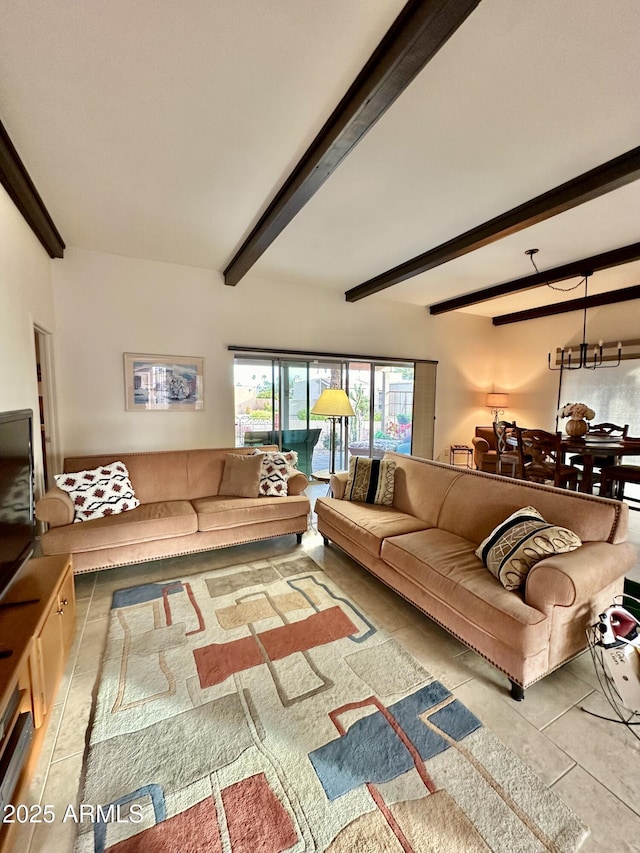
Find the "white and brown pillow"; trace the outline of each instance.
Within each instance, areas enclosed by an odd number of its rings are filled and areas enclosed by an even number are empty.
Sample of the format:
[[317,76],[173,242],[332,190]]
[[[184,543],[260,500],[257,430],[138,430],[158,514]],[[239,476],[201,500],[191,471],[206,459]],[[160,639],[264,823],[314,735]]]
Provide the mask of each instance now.
[[291,476],[296,473],[295,464],[297,460],[297,453],[293,451],[275,451],[263,452],[259,451],[256,455],[261,459],[261,468],[259,492],[263,496],[286,496],[288,492],[288,481]]
[[582,544],[580,538],[572,531],[546,522],[540,513],[533,507],[529,506],[516,511],[495,528],[481,544],[475,552],[485,565],[507,590],[516,590],[524,585],[528,572],[539,562],[550,555],[563,553],[577,549]]
[[97,468],[62,474],[54,477],[57,486],[68,493],[74,505],[74,523],[100,518],[121,513],[136,508],[140,503],[134,492],[126,465],[119,460]]
[[393,499],[396,462],[391,460],[372,459],[360,456],[351,456],[349,463],[349,471],[343,499],[352,501],[389,506],[393,506]]

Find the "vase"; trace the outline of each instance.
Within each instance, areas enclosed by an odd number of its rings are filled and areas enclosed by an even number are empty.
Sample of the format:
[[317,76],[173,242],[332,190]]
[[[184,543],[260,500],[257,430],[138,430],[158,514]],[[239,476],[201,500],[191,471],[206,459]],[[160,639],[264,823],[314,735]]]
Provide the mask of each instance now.
[[588,431],[588,423],[583,419],[575,419],[573,418],[568,420],[565,426],[566,435],[573,437],[583,437]]

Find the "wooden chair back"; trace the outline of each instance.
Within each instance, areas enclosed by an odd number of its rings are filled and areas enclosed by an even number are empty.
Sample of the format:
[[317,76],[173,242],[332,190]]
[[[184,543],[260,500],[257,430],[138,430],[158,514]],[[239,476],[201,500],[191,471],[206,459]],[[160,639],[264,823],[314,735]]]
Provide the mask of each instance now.
[[578,470],[564,464],[561,442],[562,437],[560,432],[552,433],[538,429],[517,429],[518,448],[520,459],[521,473],[522,479],[538,482],[552,481],[555,486],[562,487],[571,484],[575,489],[578,479]]
[[607,437],[614,439],[620,438],[622,440],[626,439],[629,429],[629,424],[622,426],[607,422],[597,424],[590,424],[586,438],[590,436]]
[[519,451],[515,445],[507,440],[517,438],[517,425],[515,421],[514,422],[502,421],[494,422],[493,427],[495,436],[497,455],[497,473],[503,473],[503,467],[507,465],[511,466],[511,476],[516,476],[520,465]]

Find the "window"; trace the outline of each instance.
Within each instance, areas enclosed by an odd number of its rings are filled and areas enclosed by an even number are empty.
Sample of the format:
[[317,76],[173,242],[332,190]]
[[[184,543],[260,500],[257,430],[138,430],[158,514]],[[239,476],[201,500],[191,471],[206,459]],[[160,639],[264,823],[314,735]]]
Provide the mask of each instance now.
[[[640,436],[640,359],[625,360],[616,368],[601,368],[594,370],[583,369],[572,371],[561,371],[560,406],[572,402],[583,402],[595,411],[594,423],[608,422],[622,425],[629,424],[629,436]],[[633,464],[630,457],[622,460],[626,463]],[[563,425],[561,421],[559,428]]]

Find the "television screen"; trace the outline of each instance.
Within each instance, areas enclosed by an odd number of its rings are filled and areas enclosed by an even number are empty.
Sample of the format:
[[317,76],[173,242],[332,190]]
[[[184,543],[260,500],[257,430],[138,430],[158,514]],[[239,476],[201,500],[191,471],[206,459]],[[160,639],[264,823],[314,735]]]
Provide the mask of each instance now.
[[0,413],[0,597],[23,563],[32,554],[35,535],[33,477],[32,428],[33,414],[31,410]]

